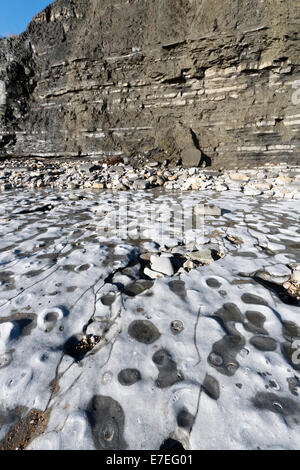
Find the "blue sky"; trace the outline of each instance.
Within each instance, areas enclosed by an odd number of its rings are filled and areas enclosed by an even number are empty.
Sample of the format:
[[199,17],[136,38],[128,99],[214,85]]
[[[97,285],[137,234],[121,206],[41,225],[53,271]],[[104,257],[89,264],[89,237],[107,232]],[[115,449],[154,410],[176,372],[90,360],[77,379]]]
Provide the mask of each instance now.
[[28,24],[31,20],[33,16],[42,10],[52,2],[51,0],[0,0],[0,35],[5,36],[11,34],[19,34],[25,30]]

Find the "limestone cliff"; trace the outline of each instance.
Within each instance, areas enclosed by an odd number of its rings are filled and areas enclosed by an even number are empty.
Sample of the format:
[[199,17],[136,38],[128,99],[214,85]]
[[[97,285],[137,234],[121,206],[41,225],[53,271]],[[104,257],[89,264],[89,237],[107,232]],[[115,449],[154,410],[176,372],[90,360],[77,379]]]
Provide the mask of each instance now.
[[157,159],[179,158],[184,150],[199,149],[203,159],[215,166],[231,166],[281,161],[300,162],[300,96],[297,92],[300,78],[300,0],[56,0],[33,19],[24,33],[16,38],[0,40],[0,155],[28,156],[84,156],[109,157],[113,155],[133,157],[139,155]]

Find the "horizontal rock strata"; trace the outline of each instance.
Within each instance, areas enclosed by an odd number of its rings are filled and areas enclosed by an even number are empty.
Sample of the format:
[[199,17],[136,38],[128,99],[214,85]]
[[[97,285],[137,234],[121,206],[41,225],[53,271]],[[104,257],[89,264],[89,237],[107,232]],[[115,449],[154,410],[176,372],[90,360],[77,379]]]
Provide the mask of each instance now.
[[0,40],[0,156],[103,157],[152,158],[160,160],[186,158],[186,165],[211,164],[218,166],[254,165],[282,161],[294,164],[299,161],[300,89],[299,40],[300,6],[293,0],[100,0],[57,0],[36,16],[21,36]]

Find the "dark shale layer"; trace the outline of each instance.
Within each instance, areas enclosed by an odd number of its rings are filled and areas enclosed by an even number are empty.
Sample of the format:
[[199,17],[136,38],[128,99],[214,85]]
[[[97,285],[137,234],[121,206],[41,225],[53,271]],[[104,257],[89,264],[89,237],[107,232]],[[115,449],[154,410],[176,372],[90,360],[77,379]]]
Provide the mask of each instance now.
[[300,138],[300,77],[300,2],[295,0],[57,0],[33,19],[24,33],[15,38],[0,40],[0,156],[79,157],[108,158],[112,157],[143,158],[159,160],[182,158],[187,165],[194,166],[204,162],[219,167],[255,165],[283,161],[293,164],[299,162]]

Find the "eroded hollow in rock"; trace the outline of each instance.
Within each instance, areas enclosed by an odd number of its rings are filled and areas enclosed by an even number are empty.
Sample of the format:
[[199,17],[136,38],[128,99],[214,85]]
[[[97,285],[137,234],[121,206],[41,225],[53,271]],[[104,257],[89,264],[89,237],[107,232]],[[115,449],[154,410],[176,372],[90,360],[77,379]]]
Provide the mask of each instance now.
[[132,322],[129,326],[128,330],[128,334],[137,341],[146,344],[151,344],[158,340],[161,335],[159,331],[151,321],[147,320],[137,320]]
[[211,398],[215,400],[218,400],[220,396],[220,386],[218,380],[214,377],[208,374],[206,374],[202,387],[202,388],[207,395]]
[[118,380],[121,385],[125,386],[129,386],[133,385],[139,381],[141,380],[141,375],[138,369],[124,369],[119,372],[118,376]]
[[123,437],[125,421],[125,414],[120,404],[112,398],[108,396],[95,395],[91,400],[87,408],[87,416],[91,427],[93,439],[95,446],[98,450],[124,450],[129,446]]
[[300,408],[299,403],[291,398],[274,394],[270,392],[259,392],[252,398],[252,402],[255,407],[262,410],[266,410],[285,416],[292,416],[297,419],[297,423],[299,423],[300,412]]
[[186,430],[190,433],[193,427],[195,421],[195,417],[184,407],[182,408],[181,408],[177,416],[177,422],[178,426]]
[[155,353],[152,358],[153,361],[156,365],[159,371],[159,374],[155,382],[156,386],[159,388],[166,388],[171,386],[176,383],[184,380],[184,376],[182,372],[177,369],[177,365],[168,351],[164,349],[161,349]]
[[239,367],[239,364],[236,358],[238,354],[245,345],[245,339],[235,327],[235,323],[244,323],[244,316],[236,305],[232,303],[225,303],[222,308],[217,311],[213,316],[213,317],[221,326],[226,333],[226,336],[213,344],[212,350],[208,357],[208,361],[211,366],[215,367],[218,372],[224,375],[233,376]]
[[181,443],[175,439],[169,438],[162,443],[159,450],[161,450],[166,451],[171,450],[174,452],[176,451],[181,452],[185,450]]

